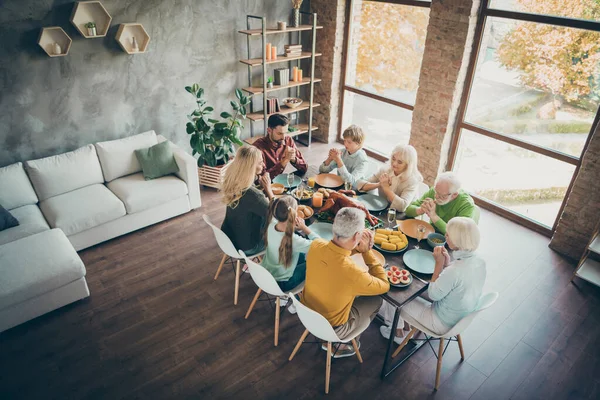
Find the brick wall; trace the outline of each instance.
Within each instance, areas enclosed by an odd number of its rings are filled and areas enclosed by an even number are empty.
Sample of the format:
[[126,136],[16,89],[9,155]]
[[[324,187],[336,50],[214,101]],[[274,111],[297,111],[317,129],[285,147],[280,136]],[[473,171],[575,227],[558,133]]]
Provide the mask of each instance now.
[[582,164],[556,229],[550,244],[550,248],[574,259],[579,259],[583,253],[596,225],[600,219],[600,181],[599,177],[600,165],[600,126],[593,134],[587,149],[582,159]]
[[451,135],[453,131],[461,95],[464,87],[466,74],[474,36],[479,0],[444,0],[443,2],[434,0],[431,6],[429,23],[418,89],[412,121],[410,144],[417,149],[419,156],[419,167],[427,184],[431,184],[439,172],[445,171]]

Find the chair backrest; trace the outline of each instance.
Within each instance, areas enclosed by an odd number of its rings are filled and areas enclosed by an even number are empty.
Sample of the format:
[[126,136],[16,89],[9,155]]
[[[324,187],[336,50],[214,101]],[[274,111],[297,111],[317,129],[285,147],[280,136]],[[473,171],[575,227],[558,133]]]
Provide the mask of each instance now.
[[256,285],[265,292],[271,295],[276,296],[286,296],[280,288],[275,279],[268,270],[263,267],[257,263],[249,259],[241,249],[239,253],[246,263],[251,276]]
[[457,335],[464,331],[470,324],[473,320],[479,313],[493,305],[499,296],[498,292],[491,292],[484,295],[480,298],[478,306],[476,310],[471,313],[460,320],[444,337],[452,337]]
[[430,188],[429,187],[426,183],[422,182],[421,181],[418,185],[417,192],[417,198],[421,198]]
[[298,300],[290,292],[288,294],[296,308],[298,317],[307,330],[316,337],[322,340],[330,342],[340,342],[339,338],[326,318],[315,311],[307,307]]
[[219,246],[224,253],[228,256],[236,259],[240,257],[235,247],[227,235],[220,229],[213,224],[208,216],[204,213],[203,218],[208,225],[212,228],[215,238]]

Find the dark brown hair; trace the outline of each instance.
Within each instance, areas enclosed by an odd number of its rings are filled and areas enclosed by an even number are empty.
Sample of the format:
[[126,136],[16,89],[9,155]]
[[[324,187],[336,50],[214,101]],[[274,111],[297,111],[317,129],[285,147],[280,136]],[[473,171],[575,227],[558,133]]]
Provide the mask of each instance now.
[[289,119],[289,118],[284,115],[280,114],[274,114],[269,117],[268,122],[268,127],[272,129],[276,128],[278,126],[282,126],[289,125],[290,120]]
[[297,201],[292,196],[286,195],[272,201],[269,206],[264,232],[264,239],[265,247],[268,246],[268,230],[273,218],[280,222],[287,222],[284,236],[279,247],[279,263],[288,268],[290,267],[292,256],[292,240],[294,233],[295,220],[297,213]]

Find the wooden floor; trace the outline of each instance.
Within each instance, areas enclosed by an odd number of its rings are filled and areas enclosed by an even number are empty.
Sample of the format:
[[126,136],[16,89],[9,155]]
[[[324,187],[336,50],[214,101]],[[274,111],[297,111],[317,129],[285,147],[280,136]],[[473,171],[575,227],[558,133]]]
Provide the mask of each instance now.
[[[242,278],[239,306],[233,307],[233,272],[226,268],[216,282],[212,279],[222,255],[201,216],[206,213],[219,224],[225,212],[215,191],[203,188],[201,209],[80,252],[86,267],[91,297],[0,334],[0,399],[117,399],[121,398],[168,399],[206,399],[225,398],[248,399],[307,399],[323,396],[325,355],[316,345],[304,345],[291,363],[288,358],[303,329],[296,316],[283,314],[278,348],[273,347],[273,314],[266,302],[259,303],[248,321],[243,317],[256,289],[247,275]],[[379,377],[386,342],[379,334],[379,323],[374,323],[361,338],[362,365],[354,358],[333,360],[330,398],[357,399],[600,399],[600,295],[598,289],[581,281],[568,283],[574,267],[547,248],[548,239],[485,211],[481,219],[482,240],[481,253],[488,266],[487,289],[501,292],[497,303],[470,326],[463,336],[467,361],[460,363],[455,344],[445,354],[439,392],[432,393],[436,363],[432,351],[426,346],[384,382]],[[316,145],[307,154],[308,162],[317,162],[327,150],[325,145]]]

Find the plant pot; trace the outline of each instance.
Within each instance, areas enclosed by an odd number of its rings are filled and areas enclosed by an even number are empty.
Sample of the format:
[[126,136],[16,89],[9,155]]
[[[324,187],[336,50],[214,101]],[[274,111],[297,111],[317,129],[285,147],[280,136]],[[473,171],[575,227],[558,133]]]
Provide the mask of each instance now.
[[96,27],[92,27],[94,28],[87,28],[88,36],[96,36],[97,34]]
[[226,164],[213,167],[206,165],[198,168],[198,173],[200,184],[205,186],[212,187],[217,189],[221,189],[221,186],[225,172],[229,166],[231,162],[231,160]]
[[274,86],[273,82],[267,82],[267,88],[272,89]]

